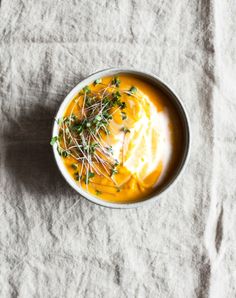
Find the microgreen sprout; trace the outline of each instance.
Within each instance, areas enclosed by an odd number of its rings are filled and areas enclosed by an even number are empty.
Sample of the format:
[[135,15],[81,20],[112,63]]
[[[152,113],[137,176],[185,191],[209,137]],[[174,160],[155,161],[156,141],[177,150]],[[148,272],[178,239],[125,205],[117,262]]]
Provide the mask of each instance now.
[[130,133],[130,130],[126,127],[122,127],[121,130],[122,131],[126,134],[126,133]]
[[93,84],[96,86],[96,85],[101,83],[102,81],[102,79],[100,78],[98,79],[96,79]]
[[[119,161],[115,159],[113,149],[108,140],[112,130],[110,124],[113,119],[113,115],[118,109],[123,120],[127,120],[127,115],[125,110],[126,106],[125,98],[123,95],[128,90],[122,90],[119,88],[121,82],[119,77],[115,76],[109,84],[102,83],[102,79],[97,79],[90,85],[85,87],[79,92],[78,97],[74,102],[74,106],[72,106],[70,114],[56,120],[59,127],[59,134],[51,139],[50,144],[53,145],[57,142],[57,149],[59,154],[64,158],[69,158],[71,168],[75,171],[73,174],[74,179],[80,183],[84,182],[87,186],[91,179],[96,175],[100,175],[112,181],[116,185],[113,175],[117,174],[119,170]],[[133,94],[138,91],[136,87],[132,87],[128,92]],[[121,127],[124,134],[130,132],[128,127]],[[101,83],[101,89],[96,88],[97,92],[93,91],[94,86],[96,86]],[[96,191],[97,196],[102,192]],[[79,112],[75,112],[78,108]],[[120,191],[119,187],[116,191]]]
[[120,86],[120,81],[119,77],[114,77],[112,80],[112,85],[116,85],[114,86],[118,87]]
[[50,145],[52,145],[52,146],[57,142],[58,138],[59,137],[55,136],[51,138]]
[[134,86],[132,86],[129,91],[131,94],[136,94],[137,92],[137,88]]

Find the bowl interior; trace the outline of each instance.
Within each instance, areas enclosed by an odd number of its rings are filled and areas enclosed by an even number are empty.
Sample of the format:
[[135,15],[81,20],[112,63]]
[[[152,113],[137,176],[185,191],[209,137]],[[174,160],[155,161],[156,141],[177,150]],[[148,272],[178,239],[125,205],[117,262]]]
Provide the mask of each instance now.
[[[171,173],[162,185],[157,188],[149,195],[143,198],[143,200],[135,203],[111,203],[98,198],[90,194],[80,187],[70,175],[67,170],[60,155],[58,153],[56,144],[53,145],[53,150],[56,162],[62,174],[66,180],[76,191],[89,200],[95,203],[106,207],[117,208],[128,208],[140,206],[150,201],[158,198],[160,194],[164,193],[176,180],[186,163],[189,152],[190,142],[190,132],[187,114],[182,103],[175,93],[164,83],[157,77],[149,73],[128,69],[113,68],[111,69],[103,70],[91,75],[79,83],[66,97],[62,103],[55,118],[58,119],[62,117],[69,103],[80,90],[87,85],[91,84],[95,79],[122,74],[129,74],[147,82],[151,84],[165,94],[169,104],[171,105],[178,115],[180,121],[182,133],[182,140],[181,153],[176,164],[176,166],[171,172]],[[55,120],[53,128],[53,136],[58,135],[59,127]]]

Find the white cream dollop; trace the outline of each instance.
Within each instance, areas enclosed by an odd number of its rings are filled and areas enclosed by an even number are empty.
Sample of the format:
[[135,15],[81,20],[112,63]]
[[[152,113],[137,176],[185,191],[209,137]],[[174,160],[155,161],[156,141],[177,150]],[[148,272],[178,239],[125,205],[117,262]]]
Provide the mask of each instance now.
[[119,130],[115,137],[112,145],[115,158],[120,161],[124,158],[124,162],[123,165],[133,174],[137,176],[139,180],[143,180],[156,170],[161,161],[162,165],[162,170],[160,175],[157,180],[155,185],[158,185],[162,181],[165,176],[166,169],[168,168],[172,152],[171,139],[171,132],[169,126],[170,120],[168,110],[168,108],[158,112],[157,108],[148,97],[143,94],[140,100],[141,108],[139,112],[140,114],[138,118],[130,129],[130,132],[125,134]]

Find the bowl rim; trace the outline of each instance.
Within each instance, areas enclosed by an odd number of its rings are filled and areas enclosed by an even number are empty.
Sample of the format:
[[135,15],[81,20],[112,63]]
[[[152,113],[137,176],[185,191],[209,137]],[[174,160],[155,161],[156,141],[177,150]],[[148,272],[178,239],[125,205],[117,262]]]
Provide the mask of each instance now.
[[80,195],[91,202],[104,207],[119,209],[123,209],[136,208],[158,200],[161,196],[172,188],[183,173],[184,169],[185,169],[189,159],[191,143],[191,132],[189,118],[186,108],[180,98],[167,83],[163,81],[156,75],[152,73],[137,69],[120,67],[111,67],[93,73],[83,79],[68,93],[61,103],[54,120],[52,131],[52,137],[58,134],[58,130],[59,126],[56,120],[60,118],[64,115],[65,110],[69,103],[80,90],[87,85],[91,84],[94,81],[99,78],[109,76],[120,74],[130,74],[148,78],[153,81],[156,86],[161,88],[168,92],[171,97],[178,106],[180,110],[179,113],[183,120],[185,131],[185,146],[181,162],[175,174],[161,190],[159,193],[150,194],[150,197],[138,202],[124,203],[114,203],[103,200],[96,197],[87,192],[80,187],[69,173],[66,168],[61,157],[58,153],[56,142],[52,147],[55,161],[62,175],[69,185]]

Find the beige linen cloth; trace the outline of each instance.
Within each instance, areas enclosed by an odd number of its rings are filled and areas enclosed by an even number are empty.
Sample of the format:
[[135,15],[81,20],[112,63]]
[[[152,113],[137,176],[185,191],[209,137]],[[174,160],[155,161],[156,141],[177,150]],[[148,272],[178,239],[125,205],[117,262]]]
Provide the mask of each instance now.
[[[110,298],[137,297],[190,298],[194,297],[229,298],[236,297],[236,83],[236,0],[157,0],[65,1],[1,0],[0,5],[0,222],[0,297],[22,298],[35,297],[51,298],[66,297]],[[99,207],[82,198],[66,184],[56,168],[49,143],[54,115],[66,94],[82,79],[94,71],[113,66],[125,66],[153,72],[169,84],[183,100],[190,117],[192,136],[191,156],[184,174],[175,186],[157,201],[139,209],[115,210]]]

